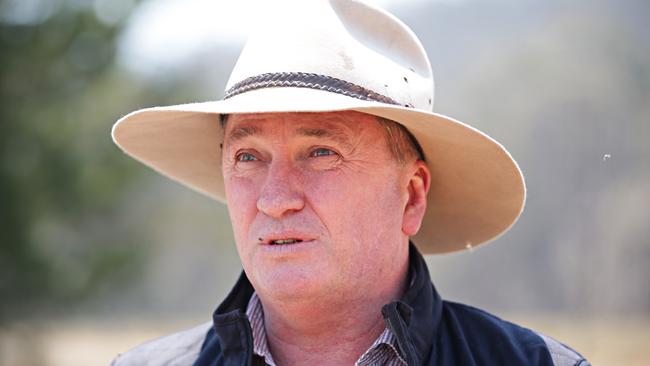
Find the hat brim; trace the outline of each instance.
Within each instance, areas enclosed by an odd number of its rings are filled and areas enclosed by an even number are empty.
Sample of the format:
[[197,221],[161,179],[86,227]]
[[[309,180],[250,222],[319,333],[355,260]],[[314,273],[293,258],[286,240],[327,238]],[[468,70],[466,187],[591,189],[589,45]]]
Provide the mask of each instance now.
[[220,144],[223,140],[223,132],[219,122],[218,114],[281,112],[322,112],[352,110],[388,118],[405,126],[420,143],[432,176],[427,208],[420,231],[412,239],[423,253],[446,253],[475,247],[494,239],[509,229],[522,212],[525,201],[525,184],[519,167],[504,147],[481,131],[449,117],[416,109],[361,100],[330,92],[303,88],[268,88],[246,92],[226,100],[142,109],[126,115],[114,124],[112,131],[113,140],[127,154],[164,175],[221,202],[226,202],[221,166],[221,153]]

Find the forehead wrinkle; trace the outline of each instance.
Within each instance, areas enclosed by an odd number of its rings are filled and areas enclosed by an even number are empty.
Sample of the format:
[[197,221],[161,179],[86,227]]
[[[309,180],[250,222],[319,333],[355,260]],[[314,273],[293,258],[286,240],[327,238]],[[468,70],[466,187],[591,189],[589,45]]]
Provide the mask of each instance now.
[[295,130],[295,134],[300,136],[309,137],[324,138],[333,140],[337,142],[349,146],[353,146],[350,140],[346,134],[340,130],[328,128],[329,129],[320,128],[300,127]]
[[232,143],[232,142],[236,142],[243,139],[247,137],[254,136],[262,134],[262,128],[258,126],[239,126],[233,128],[228,134],[228,141]]

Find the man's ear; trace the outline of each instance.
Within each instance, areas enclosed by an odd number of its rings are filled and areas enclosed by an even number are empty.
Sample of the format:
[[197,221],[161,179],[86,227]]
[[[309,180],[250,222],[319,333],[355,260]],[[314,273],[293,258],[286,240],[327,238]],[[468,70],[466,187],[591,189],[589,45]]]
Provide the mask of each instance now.
[[405,235],[412,236],[416,234],[420,228],[427,204],[427,194],[429,190],[431,181],[430,171],[424,161],[419,160],[415,162],[413,167],[409,169],[409,177],[407,189],[408,195],[408,199],[403,213],[402,230]]

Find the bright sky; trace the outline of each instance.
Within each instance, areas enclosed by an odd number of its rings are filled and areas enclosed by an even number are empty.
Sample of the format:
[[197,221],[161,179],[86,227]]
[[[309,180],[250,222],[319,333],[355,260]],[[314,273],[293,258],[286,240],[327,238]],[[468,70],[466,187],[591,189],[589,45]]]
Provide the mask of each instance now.
[[[264,6],[276,6],[278,2],[287,0],[148,0],[143,3],[131,17],[128,25],[121,39],[119,57],[121,63],[139,74],[148,75],[163,71],[169,67],[188,60],[200,50],[217,45],[242,45],[247,35],[247,31],[256,21],[255,17],[265,13]],[[426,0],[366,0],[383,8],[388,8],[397,3],[414,2]],[[435,0],[439,2],[455,3],[462,0]]]

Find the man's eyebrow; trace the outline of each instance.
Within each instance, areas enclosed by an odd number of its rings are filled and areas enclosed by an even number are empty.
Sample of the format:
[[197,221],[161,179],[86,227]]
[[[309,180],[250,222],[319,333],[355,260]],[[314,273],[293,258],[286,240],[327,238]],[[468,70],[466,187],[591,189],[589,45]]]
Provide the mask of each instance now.
[[296,130],[296,134],[302,136],[324,138],[328,138],[345,145],[352,145],[350,140],[345,133],[339,130],[333,129],[311,128],[302,127]]
[[230,142],[235,142],[250,136],[253,136],[261,134],[262,130],[259,126],[242,126],[233,128],[229,133],[227,137]]

